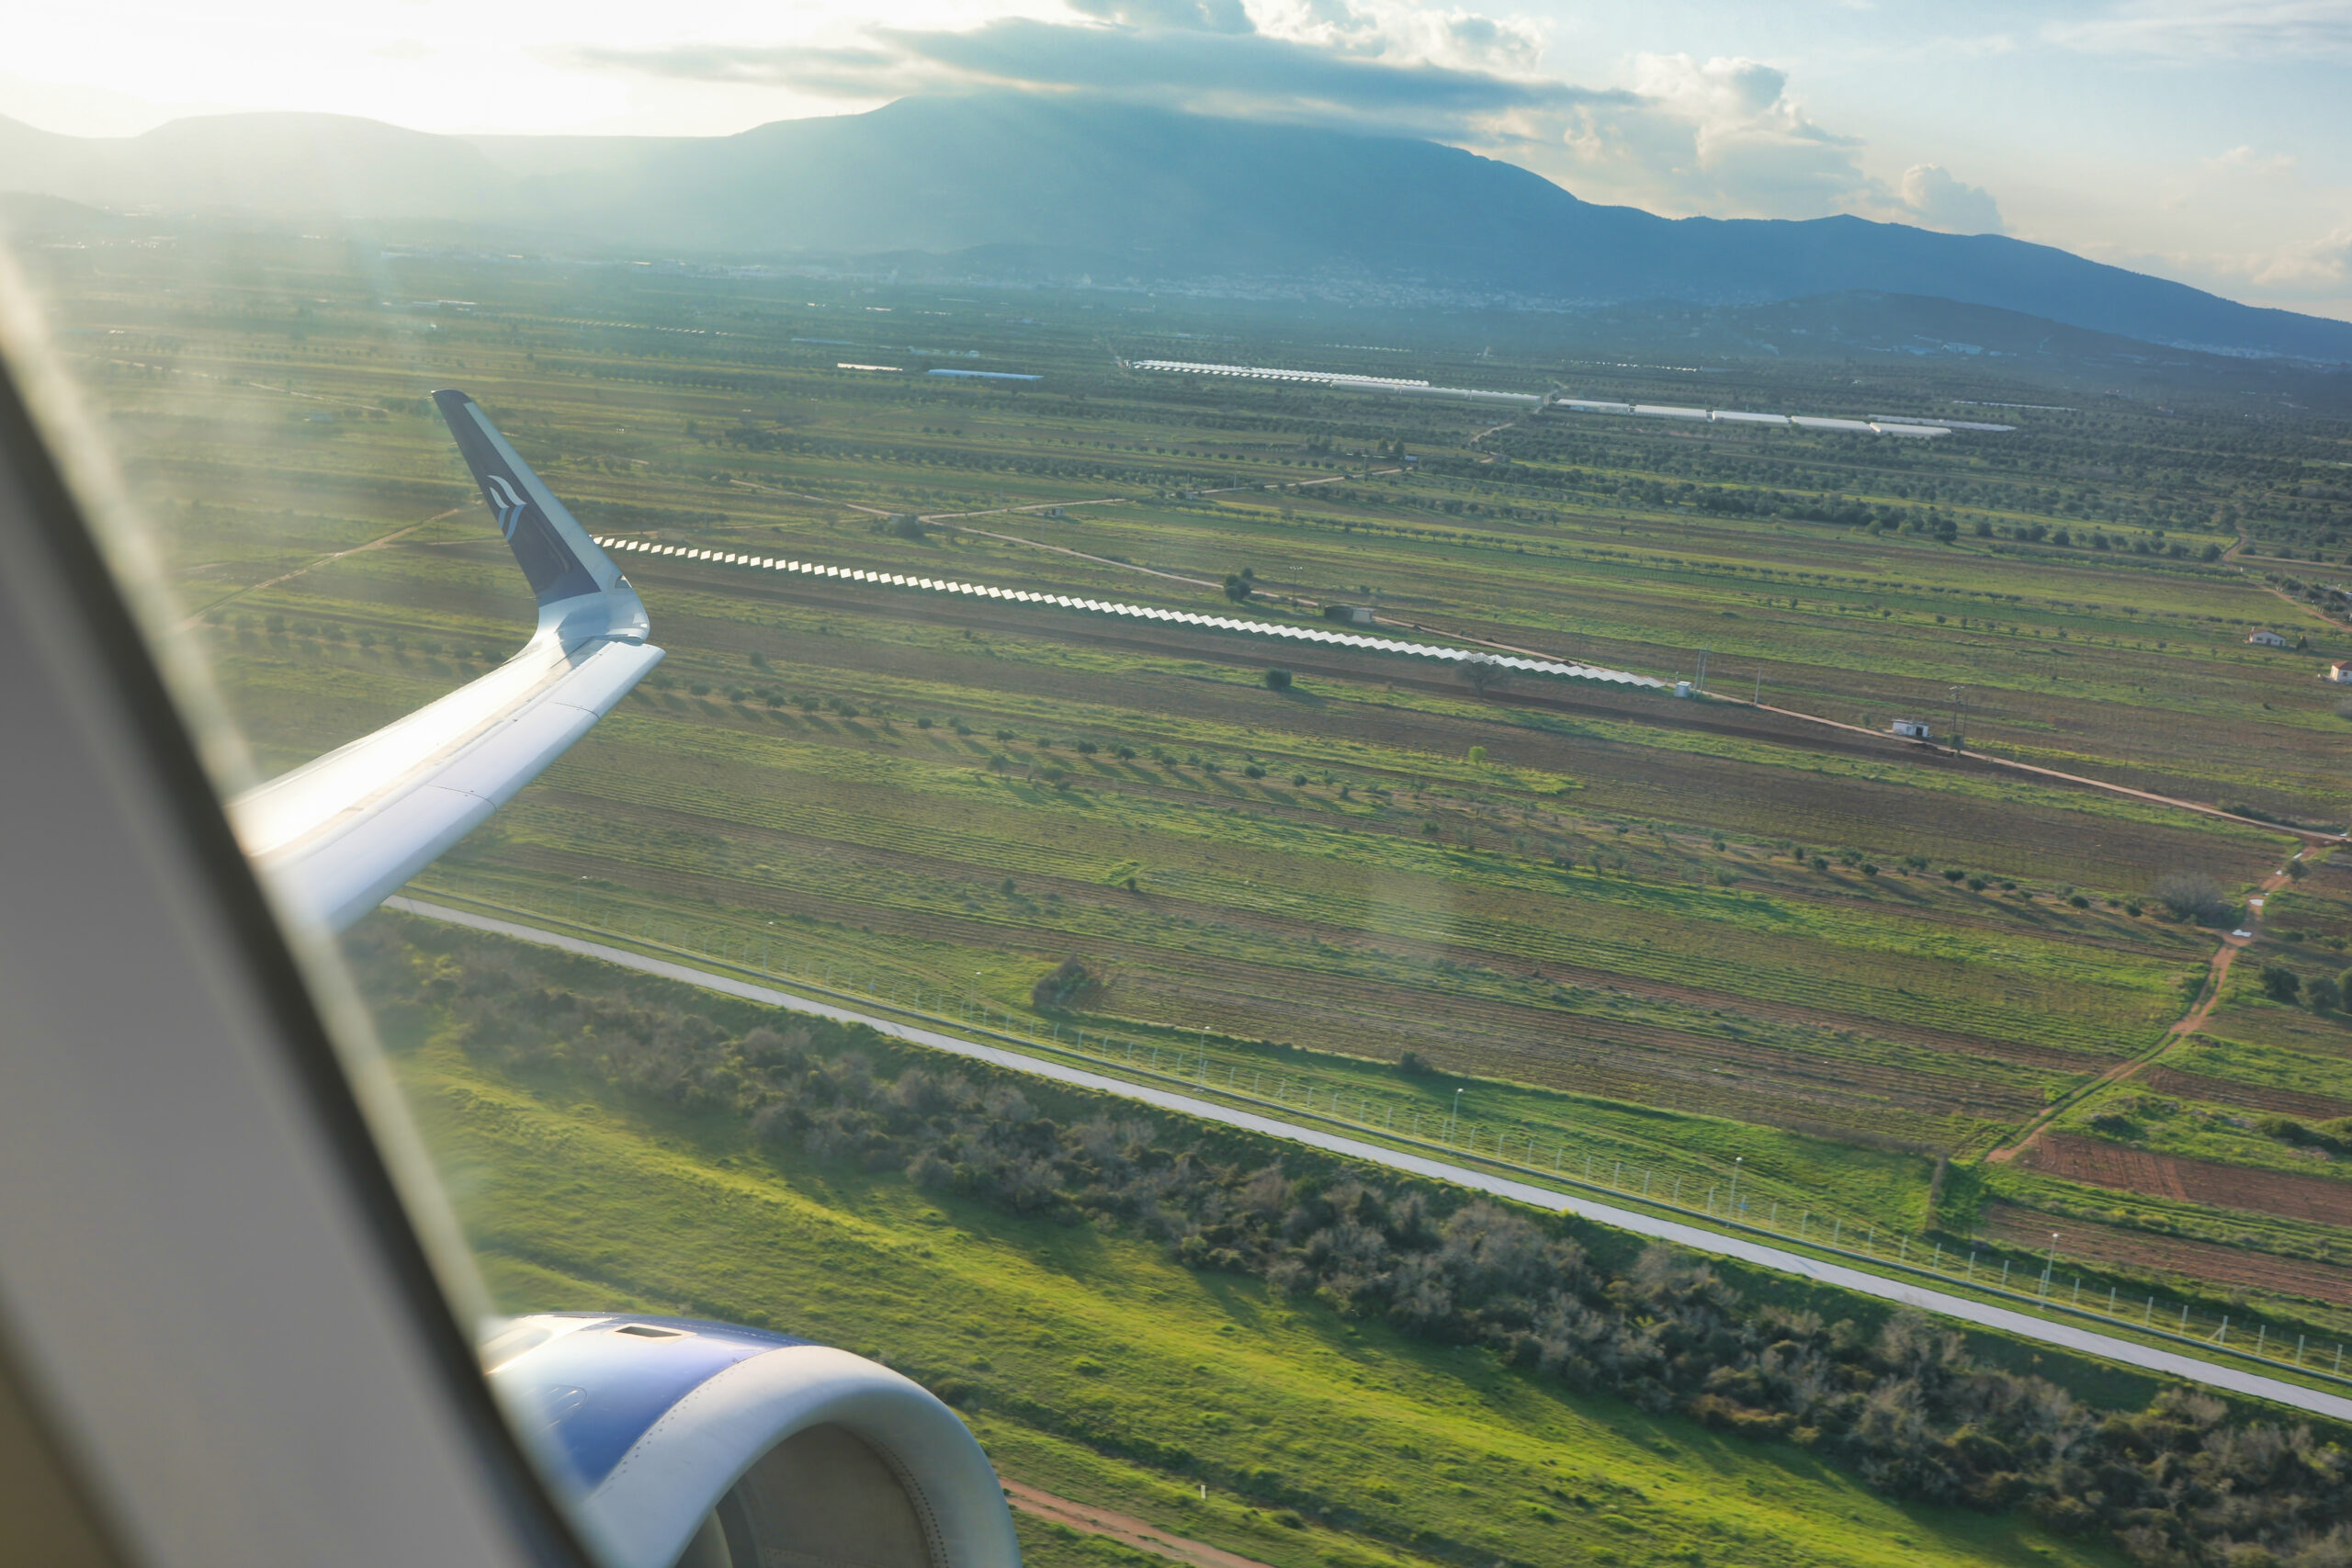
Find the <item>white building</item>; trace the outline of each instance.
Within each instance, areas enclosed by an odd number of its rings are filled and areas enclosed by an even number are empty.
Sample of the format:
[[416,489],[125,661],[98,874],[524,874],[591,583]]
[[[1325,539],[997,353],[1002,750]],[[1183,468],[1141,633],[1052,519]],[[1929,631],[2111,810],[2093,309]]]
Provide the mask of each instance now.
[[2331,662],[2327,669],[2325,679],[2332,682],[2352,684],[2352,661]]
[[1933,739],[1930,723],[1927,721],[1899,718],[1891,725],[1891,732],[1897,737],[1925,741]]
[[2289,640],[2277,632],[2267,629],[2258,629],[2250,634],[2245,639],[2248,644],[2282,649],[2290,647]]

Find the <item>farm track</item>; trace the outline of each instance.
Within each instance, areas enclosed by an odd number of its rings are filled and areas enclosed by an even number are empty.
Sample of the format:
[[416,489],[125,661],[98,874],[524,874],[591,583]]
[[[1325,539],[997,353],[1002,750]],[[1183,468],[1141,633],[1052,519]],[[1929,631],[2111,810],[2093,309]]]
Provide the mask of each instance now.
[[2098,1138],[2048,1133],[2021,1153],[2018,1162],[2026,1168],[2054,1177],[2127,1192],[2142,1192],[2223,1209],[2340,1226],[2352,1225],[2352,1183],[2322,1177],[2306,1177],[2126,1147]]
[[1182,1537],[1139,1518],[1094,1505],[1073,1502],[1006,1476],[1003,1483],[1008,1504],[1019,1510],[1087,1535],[1108,1538],[1126,1547],[1199,1568],[1267,1568],[1266,1564],[1203,1542]]
[[2118,1227],[1997,1201],[1987,1204],[1983,1224],[1985,1236],[2027,1251],[2045,1245],[2052,1230],[2062,1233],[2068,1258],[2098,1267],[2138,1272],[2152,1270],[2198,1282],[2306,1298],[2352,1307],[2352,1269],[2241,1247],[2156,1235],[2143,1229]]
[[[2131,1080],[2158,1064],[2185,1040],[2193,1038],[2205,1025],[2220,1003],[2230,970],[2237,954],[2256,938],[2233,933],[2223,938],[2209,964],[2208,976],[2189,1009],[2152,1048],[2111,1067],[2091,1082],[2072,1090],[2035,1116],[2014,1137],[1986,1156],[1992,1163],[2007,1163],[2033,1155],[2059,1117],[2099,1092]],[[2269,896],[2290,880],[2288,872],[2278,872],[2266,878],[2259,886],[2265,904]],[[2259,933],[2259,905],[2248,911],[2245,929]]]

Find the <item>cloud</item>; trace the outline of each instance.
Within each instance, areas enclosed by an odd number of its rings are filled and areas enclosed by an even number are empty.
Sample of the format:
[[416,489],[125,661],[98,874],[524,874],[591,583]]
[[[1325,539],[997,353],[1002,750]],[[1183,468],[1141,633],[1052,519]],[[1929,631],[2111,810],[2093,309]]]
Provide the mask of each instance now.
[[1122,24],[1137,28],[1238,35],[1256,31],[1255,24],[1239,0],[1066,0],[1072,10],[1097,20]]
[[1632,93],[1623,99],[1576,105],[1558,134],[1555,156],[1543,161],[1569,185],[1669,211],[1732,216],[1813,216],[1884,200],[1884,192],[1860,167],[1860,142],[1816,124],[1790,92],[1783,70],[1747,58],[1697,59],[1677,54],[1637,56],[1632,64]]
[[1965,184],[1937,164],[1913,165],[1903,175],[1896,192],[1902,204],[1920,226],[1962,234],[1998,233],[2006,228],[1995,198],[1984,188]]
[[2269,61],[2352,58],[2352,6],[2342,0],[2126,0],[2093,19],[2050,25],[2043,33],[2052,42],[2084,52],[2138,57],[2168,63],[2204,64],[2217,60]]
[[839,96],[876,99],[916,92],[986,87],[1080,91],[1214,111],[1331,120],[1408,133],[1442,134],[1478,119],[1520,111],[1563,110],[1574,105],[1624,97],[1555,82],[1415,61],[1394,62],[1264,33],[1057,24],[1006,17],[967,31],[873,29],[857,46],[828,48],[691,45],[649,51],[575,50],[575,62],[674,78],[772,85]]

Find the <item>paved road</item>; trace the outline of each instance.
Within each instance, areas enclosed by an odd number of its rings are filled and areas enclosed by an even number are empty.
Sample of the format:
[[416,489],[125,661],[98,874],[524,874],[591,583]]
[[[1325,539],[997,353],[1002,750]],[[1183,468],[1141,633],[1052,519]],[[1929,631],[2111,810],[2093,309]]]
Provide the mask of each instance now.
[[389,908],[592,957],[766,1005],[866,1025],[886,1035],[1069,1085],[1119,1095],[1176,1112],[1305,1145],[1371,1164],[1484,1191],[1534,1206],[1931,1312],[2172,1377],[2271,1401],[2352,1423],[2352,1398],[2308,1388],[2248,1371],[2120,1338],[1682,1223],[1564,1194],[1552,1189],[1020,1053],[933,1032],[789,992],[507,920],[396,896]]

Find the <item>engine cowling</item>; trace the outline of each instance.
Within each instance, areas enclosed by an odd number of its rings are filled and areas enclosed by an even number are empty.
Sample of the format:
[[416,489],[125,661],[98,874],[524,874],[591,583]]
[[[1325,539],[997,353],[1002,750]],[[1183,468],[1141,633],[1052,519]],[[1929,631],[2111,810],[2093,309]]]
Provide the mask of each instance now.
[[557,1480],[574,1495],[578,1516],[615,1568],[1019,1568],[1020,1551],[999,1479],[976,1440],[950,1408],[910,1379],[864,1358],[782,1334],[695,1319],[552,1313],[512,1320],[484,1348],[490,1381]]

